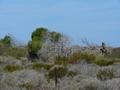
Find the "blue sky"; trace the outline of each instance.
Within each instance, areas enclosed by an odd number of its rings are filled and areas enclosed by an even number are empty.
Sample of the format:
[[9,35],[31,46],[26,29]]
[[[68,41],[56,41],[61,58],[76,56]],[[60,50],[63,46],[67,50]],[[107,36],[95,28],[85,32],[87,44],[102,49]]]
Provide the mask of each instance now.
[[104,41],[111,45],[112,46],[120,46],[120,0],[0,0],[0,38],[9,33],[15,36],[17,40],[21,41],[22,42],[26,42],[31,39],[30,38],[31,32],[36,29],[34,28],[41,27],[47,27],[48,29],[56,31],[65,33],[67,35],[71,36],[75,42],[78,41],[79,43],[81,38],[86,38],[92,42],[99,43],[103,42]]

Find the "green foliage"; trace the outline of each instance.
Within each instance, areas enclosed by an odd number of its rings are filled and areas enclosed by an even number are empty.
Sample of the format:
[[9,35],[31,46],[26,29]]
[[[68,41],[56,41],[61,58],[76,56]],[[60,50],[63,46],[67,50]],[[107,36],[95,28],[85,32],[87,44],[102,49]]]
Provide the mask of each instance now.
[[85,60],[89,63],[93,63],[95,61],[96,57],[94,54],[85,53],[81,53],[80,57],[81,55],[81,59]]
[[29,51],[34,53],[38,52],[38,49],[39,51],[42,47],[42,43],[40,41],[36,40],[37,41],[29,41],[28,45],[28,49]]
[[115,77],[113,69],[105,68],[100,70],[99,70],[97,74],[97,77],[98,79],[103,81],[111,79]]
[[[37,28],[32,34],[31,39],[32,37],[32,41],[34,41],[38,40],[43,43],[47,38],[52,39],[50,40],[56,42],[59,41],[62,36],[60,33],[54,32],[49,32],[47,28],[40,27],[42,28]],[[48,34],[49,34],[49,35],[48,36]],[[47,36],[49,37],[46,37]]]
[[108,66],[113,64],[117,61],[113,60],[103,57],[104,58],[100,58],[96,59],[96,61],[94,63],[100,66]]
[[108,66],[113,64],[117,62],[120,62],[114,59],[103,57],[98,57],[94,54],[92,54],[85,52],[76,52],[78,53],[73,53],[69,58],[69,60],[65,60],[70,62],[68,63],[75,63],[79,61],[84,60],[88,63],[94,63],[100,66]]
[[80,60],[81,58],[80,54],[81,56],[80,52],[76,52],[78,53],[73,53],[69,58],[69,63],[71,63],[71,64],[76,62]]
[[59,65],[55,65],[57,66],[52,67],[49,71],[48,75],[49,79],[54,79],[55,81],[55,85],[57,85],[58,81],[58,79],[60,79],[67,75],[68,70],[63,66]]
[[13,39],[10,35],[6,35],[3,39],[0,40],[0,51],[1,49],[0,54],[2,56],[11,56],[16,58],[19,59],[22,57],[25,57],[27,53],[27,49],[26,48],[13,45]]
[[15,48],[10,48],[12,49],[8,52],[11,53],[9,55],[14,57],[18,59],[20,59],[22,57],[26,57],[27,51],[27,49],[25,48],[21,48],[17,47]]
[[21,66],[17,65],[7,65],[4,67],[4,71],[9,72],[13,72],[19,70],[23,69],[22,68]]
[[51,41],[56,42],[59,40],[60,40],[61,34],[56,32],[51,32],[47,30],[49,29],[45,28],[41,27],[42,28],[37,28],[36,30],[32,32],[31,38],[32,40],[28,42],[28,47],[29,59],[34,59],[38,58],[36,59],[40,58],[38,56],[38,51],[42,48],[44,43],[48,41],[49,41],[53,42]]
[[62,36],[60,33],[55,32],[51,32],[51,37],[53,42],[58,42]]
[[84,90],[97,90],[97,88],[94,83],[91,83],[87,85],[84,87]]
[[56,66],[52,67],[52,68],[49,72],[49,77],[53,79],[53,78],[57,77],[60,78],[64,77],[67,73],[67,69],[65,67],[61,66],[57,65],[59,66]]
[[3,47],[3,44],[1,39],[0,42],[0,47]]
[[2,39],[0,41],[0,47],[8,47],[12,46],[12,37],[8,35],[7,35]]
[[95,61],[96,57],[94,54],[92,54],[84,52],[80,52],[76,53],[73,53],[73,55],[71,55],[69,59],[69,63],[74,63],[78,61],[84,60],[88,63],[93,63]]
[[46,69],[47,70],[48,70],[54,65],[50,64],[43,64],[39,63],[35,63],[32,65],[32,69],[34,69],[38,71],[42,68]]
[[77,75],[78,75],[78,73],[73,71],[69,71],[67,75],[69,77],[73,77]]
[[41,27],[42,28],[38,28],[33,32],[31,37],[33,41],[35,40],[39,40],[39,41],[43,40],[43,39],[45,35],[48,31],[48,29]]
[[[37,54],[37,52],[41,49],[45,38],[48,31],[46,28],[38,28],[32,33],[31,37],[32,41],[29,41],[28,44],[28,51],[33,54]],[[34,56],[30,54],[29,57]]]
[[110,55],[108,56],[111,58],[116,58],[120,59],[120,48],[113,48]]
[[5,48],[0,55],[5,56],[11,56],[17,58],[15,59],[20,59],[21,57],[25,57],[27,53],[27,49],[26,48],[16,47],[8,47],[10,48]]
[[60,65],[66,65],[68,62],[69,58],[67,57],[65,57],[57,56],[55,62],[55,64]]
[[32,85],[29,81],[28,83],[26,83],[18,85],[18,86],[22,88],[27,88],[25,89],[30,90],[34,88],[33,83]]
[[6,46],[11,46],[12,40],[11,36],[7,35],[2,39],[3,44]]

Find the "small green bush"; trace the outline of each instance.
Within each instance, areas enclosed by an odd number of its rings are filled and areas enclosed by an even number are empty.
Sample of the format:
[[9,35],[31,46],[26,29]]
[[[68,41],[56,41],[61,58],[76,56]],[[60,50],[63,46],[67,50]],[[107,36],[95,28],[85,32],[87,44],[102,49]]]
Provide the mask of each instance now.
[[29,41],[28,44],[28,51],[31,52],[36,53],[42,48],[42,44],[39,40],[35,40],[33,41]]
[[17,59],[20,59],[22,57],[26,57],[27,53],[27,49],[26,48],[14,47],[10,47],[8,48],[4,48],[6,49],[2,50],[2,54],[0,55],[5,56],[11,56]]
[[13,72],[19,70],[23,69],[22,68],[21,66],[17,65],[7,65],[4,67],[4,71],[9,72]]
[[113,48],[110,55],[108,56],[112,58],[116,58],[120,59],[120,48]]
[[89,63],[93,63],[95,61],[96,57],[94,54],[86,53],[82,53],[80,54],[81,58],[82,59],[88,62]]
[[96,56],[93,54],[92,54],[85,52],[77,52],[79,53],[74,53],[74,54],[70,56],[69,63],[74,63],[78,61],[84,60],[88,63],[92,63],[96,60]]
[[50,78],[54,78],[55,77],[55,73],[56,71],[56,75],[59,79],[60,78],[64,77],[67,73],[67,69],[64,67],[59,65],[55,65],[57,66],[52,67],[49,72],[49,76]]
[[69,71],[67,75],[69,77],[73,77],[77,75],[78,73],[73,71]]
[[94,85],[96,84],[91,83],[87,85],[84,87],[84,90],[97,90],[97,86]]
[[103,58],[104,59],[99,59],[95,61],[95,65],[96,64],[100,66],[108,66],[114,64],[116,62],[113,60],[111,60]]
[[54,79],[55,81],[55,85],[57,85],[58,81],[58,79],[60,79],[67,75],[68,71],[66,67],[65,69],[65,67],[60,65],[57,65],[53,67],[49,70],[48,75],[49,79]]
[[50,64],[43,64],[39,63],[35,63],[32,65],[32,69],[34,69],[38,71],[42,68],[46,69],[47,70],[48,70],[54,65]]
[[73,53],[69,58],[69,63],[71,63],[71,64],[76,62],[81,59],[80,52],[76,52],[78,53]]
[[62,36],[60,33],[55,32],[51,32],[51,40],[54,42],[58,42]]
[[25,83],[23,84],[17,85],[22,88],[27,88],[25,89],[30,90],[34,88],[33,84],[29,83]]
[[68,57],[65,57],[57,56],[55,60],[55,64],[60,65],[66,65],[68,62]]
[[99,70],[97,74],[97,77],[98,79],[103,81],[111,79],[115,77],[113,69],[105,68],[100,70]]
[[36,30],[32,32],[32,33],[31,37],[32,41],[37,40],[41,41],[39,42],[43,41],[43,40],[45,36],[46,34],[47,36],[48,29],[43,27],[39,27],[41,28],[36,28]]
[[12,45],[12,42],[13,38],[9,35],[7,35],[2,39],[0,41],[0,46],[9,47],[13,46]]

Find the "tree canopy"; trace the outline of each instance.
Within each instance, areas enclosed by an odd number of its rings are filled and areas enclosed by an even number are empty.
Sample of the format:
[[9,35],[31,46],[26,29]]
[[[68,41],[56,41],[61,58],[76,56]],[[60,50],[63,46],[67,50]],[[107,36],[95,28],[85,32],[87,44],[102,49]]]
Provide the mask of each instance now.
[[6,47],[12,46],[12,37],[10,35],[6,35],[3,39],[0,40],[0,46],[8,46]]

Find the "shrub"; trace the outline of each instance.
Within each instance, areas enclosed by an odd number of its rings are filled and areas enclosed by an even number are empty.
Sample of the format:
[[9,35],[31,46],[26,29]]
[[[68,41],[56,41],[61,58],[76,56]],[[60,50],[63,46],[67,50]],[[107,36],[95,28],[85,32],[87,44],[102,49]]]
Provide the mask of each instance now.
[[22,68],[21,66],[17,65],[6,65],[4,68],[5,71],[8,72],[13,72],[19,70],[23,69]]
[[28,46],[28,47],[29,52],[37,53],[39,49],[40,50],[42,48],[42,44],[39,40],[35,40],[33,41],[29,41]]
[[108,66],[114,64],[115,62],[116,61],[105,58],[100,58],[102,59],[97,59],[94,63],[100,66]]
[[96,56],[93,54],[92,54],[85,52],[79,52],[72,54],[69,59],[69,63],[76,63],[78,61],[84,60],[88,63],[92,63],[96,60]]
[[10,35],[6,35],[3,39],[0,40],[1,45],[6,46],[4,47],[8,47],[12,46],[12,37]]
[[17,59],[20,59],[22,57],[26,57],[27,53],[27,48],[15,47],[7,47],[9,48],[5,48],[2,50],[2,54],[1,52],[0,55],[5,56],[11,56]]
[[43,41],[43,37],[44,38],[48,31],[48,29],[46,28],[40,27],[42,28],[38,28],[34,31],[32,33],[31,37],[33,41],[36,40]]
[[85,60],[89,63],[91,63],[95,61],[96,57],[94,54],[86,53],[81,53],[80,57],[81,55],[81,59]]
[[62,36],[60,33],[55,32],[51,32],[51,41],[56,42],[58,42]]
[[28,52],[29,56],[29,59],[38,59],[38,58],[37,54],[40,49],[41,49],[46,35],[48,31],[46,28],[38,28],[33,32],[32,33],[31,38],[32,40],[28,42],[28,50],[29,54]]
[[55,65],[57,66],[52,67],[49,71],[48,75],[49,79],[54,79],[55,81],[55,85],[57,85],[58,81],[58,79],[64,78],[63,77],[68,74],[66,73],[68,72],[66,68],[65,67],[60,65]]
[[81,59],[80,52],[75,52],[77,53],[73,53],[69,58],[69,63],[74,63]]
[[111,52],[111,56],[110,54],[109,57],[114,58],[120,58],[120,48],[113,48]]
[[115,77],[113,69],[107,68],[102,68],[104,69],[100,69],[97,74],[97,77],[98,79],[103,81],[111,79]]
[[16,58],[19,59],[22,57],[25,57],[27,54],[27,49],[26,48],[14,47],[10,47],[12,48],[8,48],[5,52],[6,57],[7,56],[11,56]]
[[91,83],[91,84],[86,85],[84,88],[84,90],[97,90],[97,87]]
[[73,77],[77,75],[78,73],[73,71],[69,71],[67,75],[69,77]]
[[68,57],[65,57],[57,56],[55,60],[55,64],[62,65],[66,65],[68,62]]
[[30,90],[34,88],[33,84],[29,83],[23,83],[25,84],[17,85],[22,88],[27,88],[25,89]]
[[47,70],[48,70],[54,65],[50,64],[43,64],[35,63],[32,65],[32,69],[34,69],[38,71],[42,68],[46,69]]
[[38,54],[37,55],[38,51],[42,48],[42,43],[38,40],[32,40],[34,41],[29,41],[28,44],[28,59],[39,59]]

